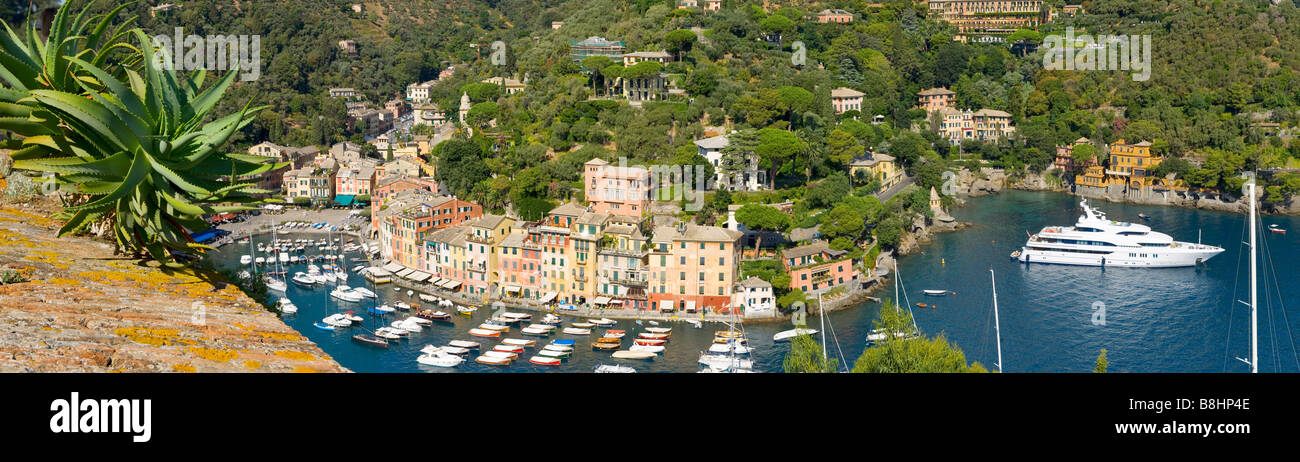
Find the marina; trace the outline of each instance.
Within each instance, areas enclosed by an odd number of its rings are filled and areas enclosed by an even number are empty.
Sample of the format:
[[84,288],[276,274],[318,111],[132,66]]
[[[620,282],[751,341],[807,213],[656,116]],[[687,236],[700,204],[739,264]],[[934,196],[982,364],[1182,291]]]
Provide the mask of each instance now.
[[[1107,348],[1112,372],[1243,372],[1244,365],[1232,358],[1246,354],[1248,335],[1236,328],[1249,323],[1247,312],[1231,304],[1235,286],[1244,295],[1245,287],[1236,280],[1244,215],[1168,207],[1140,207],[1150,227],[1180,237],[1200,235],[1204,243],[1224,247],[1222,253],[1203,265],[1178,268],[1109,268],[1021,263],[1005,257],[1023,245],[1027,231],[1075,221],[1080,213],[1077,197],[1055,193],[1012,191],[973,200],[952,215],[975,225],[959,232],[940,234],[917,253],[899,258],[907,304],[940,302],[941,307],[912,310],[924,336],[942,334],[963,350],[969,359],[990,367],[997,362],[988,269],[996,269],[1001,310],[1002,354],[1016,372],[1074,372],[1090,370],[1100,348]],[[373,284],[351,272],[347,284],[376,294],[353,303],[328,296],[331,290],[289,284],[284,294],[299,311],[284,315],[285,322],[321,346],[343,365],[357,372],[591,372],[604,364],[644,372],[699,372],[701,356],[725,349],[727,342],[716,343],[726,324],[688,319],[645,321],[531,312],[510,315],[531,314],[531,321],[497,324],[509,311],[494,313],[490,306],[456,306],[457,311],[427,301],[431,295],[392,289],[393,284]],[[372,326],[370,306],[393,308],[400,303],[412,311],[386,311],[382,327],[413,316],[423,309],[459,314],[420,329],[377,349],[353,340],[357,327],[313,328],[330,314],[353,310]],[[827,313],[827,332],[812,334],[818,342],[826,334],[832,356],[847,358],[849,365],[866,348],[880,304],[871,300],[858,307]],[[745,324],[745,347],[754,372],[779,372],[793,331],[787,322]],[[448,346],[482,344],[452,368],[417,362],[423,348]],[[1260,350],[1261,370],[1298,371],[1291,349]],[[1261,245],[1278,255],[1296,255],[1300,247],[1281,233],[1263,232]],[[508,361],[489,353],[506,338],[534,340],[536,345]],[[1116,219],[1137,219],[1138,206],[1101,203],[1091,204]],[[1271,328],[1261,312],[1260,336],[1279,336],[1279,345],[1287,345],[1281,317],[1275,314]],[[624,331],[617,348],[602,351],[591,347],[610,330]],[[1291,228],[1300,223],[1296,217],[1263,217],[1264,227]],[[240,246],[229,246],[215,255],[228,265],[239,265]],[[655,353],[654,359],[614,359],[614,351],[643,351]],[[1273,262],[1279,275],[1295,274],[1300,263],[1280,259]],[[357,248],[338,266],[352,269],[363,262]],[[1284,300],[1297,299],[1300,290],[1285,286],[1279,289]],[[560,357],[560,364],[530,362],[533,356]],[[1105,306],[1104,326],[1092,323],[1098,306]],[[671,328],[670,340],[650,337],[660,328]],[[1300,313],[1288,305],[1289,320],[1300,321]],[[574,341],[566,351],[555,350],[561,340]],[[306,270],[304,264],[290,264],[289,273]],[[893,298],[892,290],[875,294],[884,299]],[[281,239],[303,239],[289,232]]]

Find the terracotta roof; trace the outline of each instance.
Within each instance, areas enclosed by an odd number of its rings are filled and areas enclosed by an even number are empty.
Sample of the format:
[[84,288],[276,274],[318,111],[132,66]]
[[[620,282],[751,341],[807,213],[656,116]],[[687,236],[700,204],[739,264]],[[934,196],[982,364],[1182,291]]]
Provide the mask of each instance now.
[[860,97],[866,94],[850,88],[844,87],[839,87],[831,91],[831,96],[840,98],[853,97]]

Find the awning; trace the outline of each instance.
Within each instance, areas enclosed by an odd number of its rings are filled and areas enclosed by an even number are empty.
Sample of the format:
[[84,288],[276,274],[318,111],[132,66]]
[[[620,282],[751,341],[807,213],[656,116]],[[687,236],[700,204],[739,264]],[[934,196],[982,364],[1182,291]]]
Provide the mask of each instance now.
[[439,286],[445,282],[447,280],[440,277],[430,279],[429,283],[435,286]]
[[385,265],[384,264],[383,269],[391,273],[395,273],[400,271],[404,268],[402,265],[395,263],[389,263]]
[[659,306],[660,310],[664,312],[670,312],[674,311],[673,301],[665,299],[660,301]]
[[694,300],[688,300],[686,304],[686,311],[689,312],[694,312],[696,309],[696,304]]
[[552,301],[559,295],[555,292],[546,292],[543,296],[539,301],[541,303],[548,303]]
[[374,276],[388,276],[391,274],[390,272],[378,267],[370,267],[365,270],[367,274],[370,274]]
[[344,205],[345,206],[350,205],[354,202],[355,195],[338,195],[334,197],[334,201],[340,205]]
[[197,243],[201,244],[212,240],[217,237],[217,228],[212,228],[207,230],[196,233],[191,234],[191,238]]
[[612,304],[622,304],[623,302],[623,300],[617,299],[613,299],[609,302]]
[[599,305],[604,305],[608,304],[611,300],[611,298],[602,296],[596,298],[593,302],[594,304]]
[[518,286],[513,285],[509,285],[504,287],[504,291],[507,293],[514,292],[521,292],[521,288]]
[[400,277],[406,277],[412,273],[416,271],[415,270],[410,268],[405,268],[395,273]]
[[450,290],[454,290],[455,289],[461,285],[461,281],[453,281],[449,281],[451,282],[446,285],[446,288]]
[[420,271],[414,271],[406,276],[407,278],[417,282],[422,282],[430,277],[431,275],[427,273]]

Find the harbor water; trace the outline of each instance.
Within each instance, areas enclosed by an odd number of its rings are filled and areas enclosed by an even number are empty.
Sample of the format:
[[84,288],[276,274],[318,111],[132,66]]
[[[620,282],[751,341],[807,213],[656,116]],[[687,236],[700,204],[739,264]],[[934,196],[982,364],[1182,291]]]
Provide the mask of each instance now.
[[[1250,367],[1235,358],[1249,356],[1249,307],[1233,300],[1248,300],[1245,215],[1191,209],[1090,202],[1112,220],[1140,222],[1181,241],[1202,242],[1226,248],[1224,252],[1200,267],[1161,269],[1100,268],[1016,263],[1008,255],[1022,246],[1027,234],[1049,225],[1072,225],[1080,214],[1077,197],[1059,193],[1010,191],[971,200],[951,215],[973,225],[957,232],[941,234],[918,252],[900,259],[902,298],[925,335],[943,335],[966,353],[968,359],[995,370],[996,352],[989,269],[996,271],[1003,357],[1005,372],[1089,372],[1100,350],[1106,348],[1110,372],[1248,372]],[[487,351],[500,340],[471,337],[467,332],[492,316],[487,306],[470,316],[453,316],[451,322],[439,322],[381,349],[353,342],[356,326],[329,332],[312,326],[328,314],[355,310],[368,330],[411,315],[400,311],[380,319],[367,313],[371,300],[353,303],[330,298],[326,288],[305,289],[290,283],[286,293],[300,311],[283,319],[347,368],[359,372],[590,372],[597,364],[621,364],[645,372],[698,372],[697,358],[711,343],[714,332],[727,326],[710,322],[698,329],[685,322],[660,324],[674,329],[664,353],[654,360],[617,360],[588,346],[604,329],[597,327],[590,336],[525,336],[516,325],[501,338],[536,339],[538,347],[528,348],[509,367],[475,364],[473,351],[456,369],[418,365],[419,349],[456,340],[479,341]],[[1261,372],[1300,372],[1294,332],[1300,331],[1299,303],[1281,304],[1296,299],[1300,248],[1293,233],[1300,232],[1300,218],[1264,216],[1260,240],[1259,353]],[[828,353],[850,364],[861,354],[881,304],[870,302],[826,315]],[[779,372],[790,344],[773,342],[773,334],[791,328],[788,322],[745,323],[756,372]],[[560,366],[541,366],[527,363],[540,347],[559,337],[576,339],[574,354]],[[347,285],[370,288],[379,295],[378,303],[426,304],[389,284],[373,285],[351,272]],[[250,253],[247,244],[229,244],[212,256],[220,266],[237,266],[240,255]],[[614,329],[625,329],[624,350],[648,323],[620,319]],[[892,283],[875,295],[885,300],[895,297]],[[1272,234],[1263,228],[1275,223],[1293,235]],[[924,289],[944,289],[951,293],[941,297],[923,295]],[[279,239],[317,239],[321,236],[289,234]],[[360,254],[349,254],[345,269],[357,265]],[[809,327],[821,329],[821,318],[809,315]],[[307,267],[301,263],[287,269],[290,275]],[[563,326],[586,320],[566,316]],[[255,239],[266,243],[271,235],[262,234]],[[539,323],[542,314],[530,312]]]

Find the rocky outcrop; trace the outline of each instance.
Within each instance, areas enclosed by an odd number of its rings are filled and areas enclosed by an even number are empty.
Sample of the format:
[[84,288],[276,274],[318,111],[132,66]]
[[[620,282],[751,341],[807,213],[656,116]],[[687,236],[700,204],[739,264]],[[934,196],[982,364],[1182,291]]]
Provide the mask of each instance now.
[[79,237],[55,237],[61,223],[50,218],[55,205],[39,199],[29,204],[0,203],[0,266],[8,277],[0,285],[0,372],[342,372],[347,371],[316,346],[219,275],[202,271],[166,272],[153,265],[113,254],[113,247],[105,242]]
[[957,221],[948,222],[936,220],[927,220],[923,218],[917,218],[909,232],[903,235],[898,246],[898,255],[907,255],[917,250],[922,246],[931,242],[934,234],[955,231],[969,227],[969,223]]
[[978,174],[967,169],[962,169],[957,177],[956,190],[957,194],[964,194],[973,197],[981,197],[990,194],[999,192],[1005,187],[1006,175],[1002,169],[987,168],[981,168]]

